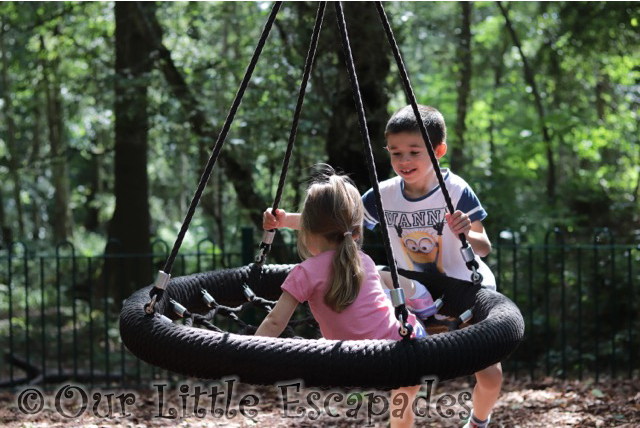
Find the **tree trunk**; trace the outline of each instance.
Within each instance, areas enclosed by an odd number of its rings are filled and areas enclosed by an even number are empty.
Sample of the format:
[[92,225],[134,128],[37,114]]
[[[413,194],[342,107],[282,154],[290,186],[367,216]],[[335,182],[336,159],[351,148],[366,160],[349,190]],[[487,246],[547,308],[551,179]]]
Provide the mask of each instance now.
[[91,175],[91,186],[86,200],[84,226],[87,231],[98,232],[100,227],[99,214],[99,210],[96,204],[97,196],[102,193],[102,180],[101,173],[100,154],[95,153],[91,153],[91,161],[92,167],[90,171]]
[[453,171],[460,172],[464,171],[465,161],[464,151],[465,147],[466,119],[468,108],[468,102],[471,90],[472,68],[472,60],[471,45],[472,41],[471,26],[472,2],[463,1],[458,3],[461,8],[461,31],[457,53],[460,69],[458,85],[457,111],[456,122],[454,128],[456,140],[452,143],[451,167]]
[[607,104],[604,96],[608,92],[610,84],[609,83],[609,77],[606,72],[602,72],[602,65],[598,63],[596,71],[597,75],[597,80],[595,88],[596,106],[596,110],[598,119],[600,123],[604,123],[606,118],[605,113]]
[[[633,192],[633,200],[637,206],[640,201],[639,194],[640,196],[640,169],[637,169],[636,179],[636,183]],[[636,121],[636,142],[635,147],[640,149],[640,138],[637,136],[640,135],[640,121]],[[639,149],[636,156],[637,160],[637,165],[640,165],[640,151]],[[640,114],[640,109],[636,105],[636,118],[639,112]]]
[[512,25],[508,12],[504,7],[501,2],[497,2],[500,9],[505,20],[505,24],[511,36],[513,42],[518,50],[523,62],[523,69],[525,81],[531,87],[535,102],[535,106],[538,113],[543,140],[545,147],[548,166],[546,188],[548,201],[552,207],[555,203],[556,198],[555,194],[556,178],[555,165],[552,141],[546,121],[544,108],[542,103],[542,99],[536,85],[534,72],[530,67],[527,58],[522,50],[521,44],[517,35]]
[[[201,138],[201,147],[213,147],[218,135],[207,120],[204,109],[194,95],[180,71],[176,66],[171,56],[171,52],[162,44],[162,29],[154,14],[137,8],[132,16],[137,29],[153,47],[159,58],[158,65],[163,73],[171,91],[180,103],[188,116],[188,120],[194,133]],[[222,150],[218,159],[224,171],[224,175],[232,184],[237,195],[242,195],[237,199],[241,205],[248,209],[250,218],[256,228],[262,230],[262,212],[268,205],[264,198],[256,191],[251,170],[253,165],[241,162],[233,157],[228,150]],[[275,245],[271,253],[275,260],[284,260],[287,254],[283,247],[281,252]],[[280,243],[282,238],[277,234],[274,243]]]
[[[507,42],[503,40],[499,55],[497,56],[494,70],[493,89],[493,94],[491,100],[491,107],[490,111],[492,112],[496,111],[497,105],[497,97],[498,91],[502,84],[502,79],[504,71],[504,56],[506,53],[508,46]],[[500,163],[500,157],[497,153],[495,141],[495,125],[494,116],[490,115],[488,134],[489,134],[490,156],[492,175],[494,176],[501,170]]]
[[[52,218],[53,236],[55,242],[62,242],[71,238],[73,231],[70,209],[70,187],[66,152],[67,152],[66,142],[64,138],[63,112],[60,94],[61,91],[57,75],[59,59],[55,58],[51,61],[41,60],[45,90],[48,132],[52,163],[52,182],[54,189],[53,214]],[[40,35],[40,45],[42,52],[47,52],[44,37]]]
[[[390,71],[389,49],[385,34],[374,6],[367,2],[344,3],[345,17],[364,107],[379,180],[387,179],[391,170],[385,148],[384,130],[389,116],[387,109],[389,100],[386,82]],[[335,79],[333,99],[330,108],[332,113],[326,140],[326,151],[328,155],[328,163],[335,168],[340,169],[349,174],[361,191],[365,191],[373,185],[370,181],[366,163],[363,158],[363,139],[360,132],[358,117],[348,73],[345,63],[339,33],[334,23],[333,32],[329,26],[335,16],[332,7],[327,12],[327,30],[334,39],[332,44],[338,57],[337,74]]]
[[[114,249],[120,253],[135,254],[150,254],[150,220],[148,194],[147,155],[148,145],[147,80],[152,64],[151,56],[152,48],[130,19],[138,6],[133,2],[115,2],[116,29],[115,34],[116,61],[115,68],[116,75],[115,84],[115,192],[116,206],[109,228],[109,238],[120,242],[120,246]],[[124,290],[128,291],[148,283],[151,279],[150,264],[138,259],[133,266],[125,266],[117,272],[122,275],[116,279],[124,284]],[[152,11],[155,9],[155,2],[139,3],[139,7]]]
[[[0,75],[2,89],[3,87],[2,97],[4,105],[4,120],[6,124],[6,134],[5,138],[8,155],[8,159],[9,175],[13,184],[13,197],[16,208],[16,213],[18,228],[18,232],[21,239],[25,236],[25,228],[22,202],[21,197],[22,186],[18,171],[19,167],[19,159],[17,143],[15,139],[16,135],[12,104],[12,98],[10,94],[11,81],[10,83],[8,56],[4,44],[6,34],[4,20],[0,20],[0,28],[2,29],[0,35],[0,54],[2,57],[2,69]],[[12,237],[12,231],[3,231],[4,236]]]
[[5,209],[4,208],[4,198],[0,190],[0,249],[8,247],[12,241],[12,235],[11,228],[7,225]]

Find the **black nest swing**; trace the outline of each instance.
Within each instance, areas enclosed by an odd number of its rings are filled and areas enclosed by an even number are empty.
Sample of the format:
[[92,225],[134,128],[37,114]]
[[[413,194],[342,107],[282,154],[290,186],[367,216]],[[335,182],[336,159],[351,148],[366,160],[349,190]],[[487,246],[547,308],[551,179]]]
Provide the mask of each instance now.
[[[520,312],[514,303],[498,292],[482,288],[471,248],[461,234],[463,256],[472,272],[472,281],[457,280],[443,275],[404,271],[399,273],[427,284],[434,298],[441,298],[444,303],[439,313],[457,319],[449,324],[449,332],[418,339],[342,341],[289,338],[270,338],[224,332],[211,323],[214,314],[225,314],[243,324],[236,315],[243,306],[254,304],[268,310],[281,293],[280,286],[293,265],[264,265],[274,232],[267,232],[255,263],[239,268],[200,273],[171,279],[169,273],[205,185],[209,177],[281,4],[276,1],[201,180],[173,249],[155,284],[137,291],[124,302],[120,317],[121,338],[128,349],[141,360],[176,373],[203,379],[237,378],[242,382],[253,384],[271,384],[291,380],[300,380],[308,387],[352,387],[386,389],[419,384],[426,377],[436,377],[441,380],[472,374],[502,360],[514,351],[524,335],[524,323]],[[398,288],[398,275],[387,232],[368,133],[341,3],[336,1],[335,8],[365,146],[365,155],[372,183],[393,282]],[[273,209],[277,208],[282,192],[307,83],[327,2],[320,2],[303,76],[286,154]],[[398,65],[408,98],[418,118],[419,112],[407,74],[381,2],[375,2]],[[449,209],[454,211],[423,124],[421,130]],[[401,298],[396,305],[396,312],[401,322],[407,318],[407,310]],[[463,329],[455,329],[465,318],[470,311],[474,314],[470,325]],[[186,326],[171,322],[181,316],[187,319]],[[191,323],[198,323],[209,329],[193,328]],[[248,326],[243,333],[252,333]]]

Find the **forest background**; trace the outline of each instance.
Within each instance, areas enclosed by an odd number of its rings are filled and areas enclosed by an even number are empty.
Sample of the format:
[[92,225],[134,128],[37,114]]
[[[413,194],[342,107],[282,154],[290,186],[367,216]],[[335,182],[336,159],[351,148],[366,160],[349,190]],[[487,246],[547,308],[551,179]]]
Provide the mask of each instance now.
[[[0,3],[0,223],[3,245],[19,239],[36,251],[69,240],[81,254],[102,254],[109,239],[117,239],[124,254],[148,254],[154,237],[173,243],[272,4],[266,2],[4,2]],[[418,102],[438,107],[447,119],[449,152],[440,165],[450,167],[472,185],[489,214],[484,224],[492,240],[508,228],[523,242],[538,242],[554,226],[589,241],[593,228],[609,227],[618,242],[637,243],[640,239],[640,4],[633,2],[385,2]],[[285,2],[182,247],[189,250],[203,237],[211,237],[222,251],[238,250],[241,227],[251,224],[259,235],[262,211],[273,203],[316,9],[313,2]],[[349,173],[363,192],[371,186],[362,155],[362,140],[332,7],[328,9],[305,102],[281,208],[296,210],[301,202],[310,165],[324,161]],[[372,2],[347,2],[345,10],[380,181],[392,175],[384,145],[383,128],[391,113],[406,103],[397,71]]]

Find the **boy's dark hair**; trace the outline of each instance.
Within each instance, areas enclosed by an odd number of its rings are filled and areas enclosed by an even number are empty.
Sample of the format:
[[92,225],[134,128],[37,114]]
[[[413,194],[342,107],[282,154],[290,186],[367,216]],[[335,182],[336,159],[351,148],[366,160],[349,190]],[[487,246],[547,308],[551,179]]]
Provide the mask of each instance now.
[[[426,129],[433,148],[437,147],[446,140],[446,127],[444,119],[441,113],[434,107],[422,105],[418,105],[418,109],[422,120]],[[394,113],[387,123],[385,131],[385,138],[392,134],[407,133],[421,133],[412,106],[408,105]]]

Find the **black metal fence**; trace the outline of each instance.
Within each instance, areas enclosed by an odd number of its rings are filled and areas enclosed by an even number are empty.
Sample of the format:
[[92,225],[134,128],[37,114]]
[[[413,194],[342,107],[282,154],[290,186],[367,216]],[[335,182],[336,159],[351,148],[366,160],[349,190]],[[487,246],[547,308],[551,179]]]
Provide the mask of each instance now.
[[[638,353],[640,322],[636,285],[639,281],[640,247],[631,245],[617,245],[606,231],[597,231],[589,244],[568,242],[570,237],[556,230],[548,233],[542,244],[519,243],[512,232],[506,231],[494,243],[494,250],[487,261],[496,274],[499,290],[513,300],[520,308],[526,323],[525,339],[517,350],[504,364],[505,371],[534,379],[543,376],[580,378],[587,377],[633,377],[639,374]],[[119,338],[118,320],[121,303],[130,293],[119,280],[121,261],[135,259],[140,265],[148,263],[154,272],[161,268],[168,255],[169,245],[157,240],[153,255],[80,255],[70,243],[59,244],[52,253],[42,254],[29,251],[24,244],[17,242],[0,252],[0,348],[4,353],[0,366],[0,387],[9,388],[27,383],[50,384],[72,379],[90,386],[148,386],[153,378],[171,379],[172,375],[140,361],[126,350]],[[202,240],[193,252],[180,255],[174,266],[173,276],[248,264],[255,253],[252,230],[245,229],[240,252],[223,254],[211,240]],[[386,262],[378,245],[364,247],[378,263]]]

